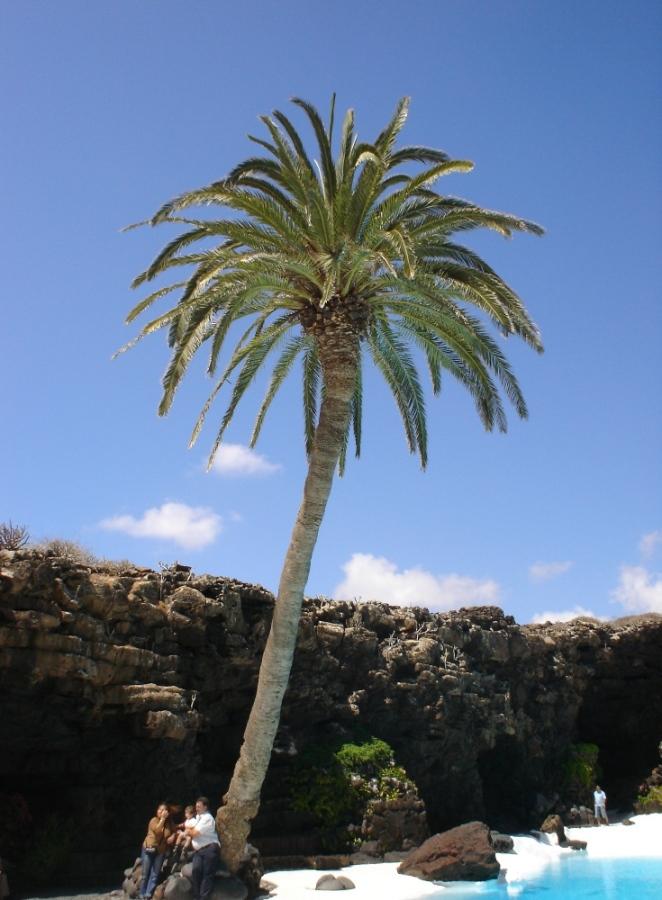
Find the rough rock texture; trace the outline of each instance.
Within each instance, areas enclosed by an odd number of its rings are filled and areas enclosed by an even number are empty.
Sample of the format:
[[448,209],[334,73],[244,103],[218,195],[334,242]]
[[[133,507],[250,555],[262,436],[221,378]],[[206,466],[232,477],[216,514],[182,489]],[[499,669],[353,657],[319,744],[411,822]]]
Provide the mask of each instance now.
[[417,796],[406,796],[392,799],[372,801],[366,818],[363,823],[362,832],[371,844],[375,845],[376,853],[371,855],[382,856],[388,852],[407,850],[419,845],[428,837],[429,833],[424,803]]
[[558,844],[563,844],[566,840],[566,836],[562,818],[558,815],[549,815],[544,821],[540,827],[540,831],[546,834],[555,835],[557,839]]
[[400,874],[415,876],[427,881],[482,881],[499,877],[500,866],[496,858],[489,827],[482,822],[473,822],[456,827],[443,833],[434,835],[410,853],[397,869]]
[[588,842],[575,839],[566,839],[561,845],[562,847],[580,851],[586,850]]
[[[156,888],[153,896],[154,900],[194,900],[193,889],[191,880],[192,866],[190,863],[183,866],[181,871],[166,877]],[[227,872],[219,871],[215,878],[214,886],[212,891],[211,900],[246,900],[249,896],[253,897],[260,893],[257,886],[251,891],[247,885],[239,878],[229,876]],[[123,892],[118,892],[120,898],[134,900],[140,895],[141,879],[142,874],[140,860],[136,860],[134,867],[125,871],[125,879],[123,885]]]
[[567,823],[571,826],[590,826],[598,824],[593,812],[587,807],[581,805],[579,806],[572,806],[566,814]]
[[[399,609],[376,603],[335,602],[318,599],[305,601],[297,653],[274,756],[253,838],[264,856],[315,855],[322,849],[309,818],[291,809],[286,790],[288,765],[307,742],[319,742],[327,733],[351,734],[356,725],[387,741],[418,786],[433,831],[476,817],[506,831],[532,826],[551,809],[537,795],[553,796],[561,781],[563,755],[571,741],[596,742],[611,807],[618,805],[618,789],[630,803],[638,785],[656,763],[662,707],[662,617],[648,616],[607,624],[590,620],[522,627],[496,607],[481,607],[434,615],[421,608]],[[147,820],[161,798],[187,802],[202,792],[217,801],[227,787],[252,699],[274,597],[262,588],[219,577],[192,576],[186,567],[162,571],[95,569],[25,550],[0,552],[0,793],[21,793],[35,811],[46,808],[76,824],[79,837],[70,870],[105,878],[122,869],[139,848]]]
[[500,853],[515,853],[513,838],[509,835],[502,834],[492,830],[491,837],[495,852]]

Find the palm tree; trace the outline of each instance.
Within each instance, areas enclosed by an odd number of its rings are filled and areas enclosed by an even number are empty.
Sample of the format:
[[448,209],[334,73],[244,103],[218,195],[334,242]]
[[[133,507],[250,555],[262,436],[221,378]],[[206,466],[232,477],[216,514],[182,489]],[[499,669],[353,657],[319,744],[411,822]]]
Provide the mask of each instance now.
[[[269,136],[249,138],[267,153],[241,161],[224,179],[172,199],[144,224],[174,223],[187,226],[132,283],[137,288],[169,270],[184,267],[188,274],[144,298],[128,315],[129,323],[159,299],[176,292],[177,302],[166,312],[149,322],[129,346],[148,334],[166,327],[172,354],[165,374],[159,413],[165,415],[193,356],[206,343],[209,347],[208,373],[217,380],[193,429],[193,445],[215,398],[227,384],[230,396],[210,456],[211,463],[239,402],[270,354],[276,359],[249,443],[256,445],[267,410],[298,358],[302,361],[304,434],[308,465],[303,495],[282,570],[270,633],[264,650],[256,694],[236,769],[218,817],[227,864],[235,871],[259,803],[293,659],[302,602],[312,555],[336,470],[343,474],[351,432],[357,457],[361,448],[362,362],[370,356],[390,388],[400,413],[409,447],[425,468],[427,457],[425,400],[412,347],[429,370],[433,393],[440,392],[443,372],[451,374],[469,390],[486,430],[507,430],[500,389],[521,417],[527,417],[526,403],[506,358],[484,325],[486,319],[503,335],[517,335],[540,352],[540,335],[516,293],[472,250],[453,241],[453,234],[488,227],[507,237],[516,231],[540,234],[543,229],[531,222],[438,193],[432,186],[441,176],[471,171],[472,164],[424,146],[394,146],[407,117],[408,98],[400,101],[391,120],[372,144],[357,140],[352,109],[344,116],[336,158],[333,154],[334,98],[327,126],[313,106],[297,97],[292,101],[305,112],[316,138],[320,160],[311,161],[300,133],[282,111],[261,117]],[[181,211],[208,205],[227,210],[225,218],[188,218]],[[219,371],[219,356],[232,326],[243,322],[226,365]]]

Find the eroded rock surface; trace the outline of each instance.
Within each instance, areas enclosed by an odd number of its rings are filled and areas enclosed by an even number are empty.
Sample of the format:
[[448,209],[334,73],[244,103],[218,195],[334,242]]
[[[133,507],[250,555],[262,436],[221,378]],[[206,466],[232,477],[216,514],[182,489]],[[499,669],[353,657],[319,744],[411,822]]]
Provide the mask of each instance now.
[[470,822],[431,837],[418,848],[412,851],[398,867],[398,873],[417,877],[429,881],[483,881],[497,878],[500,870],[489,828],[486,824],[479,822]]
[[[288,765],[305,745],[331,733],[350,734],[357,725],[388,742],[417,785],[435,832],[474,817],[506,831],[532,826],[551,810],[540,806],[540,794],[552,798],[559,787],[563,757],[570,741],[596,742],[612,807],[615,803],[614,779],[623,777],[634,790],[656,763],[662,716],[662,617],[648,616],[608,624],[590,620],[522,627],[496,607],[480,607],[433,615],[423,608],[396,609],[379,603],[334,602],[320,599],[305,601],[291,683],[254,838],[264,856],[311,855],[321,851],[312,822],[291,809],[286,790]],[[75,869],[106,875],[125,866],[139,848],[146,823],[161,798],[188,802],[203,791],[216,802],[227,787],[252,699],[274,600],[265,589],[220,577],[192,576],[186,567],[165,571],[96,569],[26,551],[0,552],[0,792],[20,792],[39,810],[45,806],[78,824]]]

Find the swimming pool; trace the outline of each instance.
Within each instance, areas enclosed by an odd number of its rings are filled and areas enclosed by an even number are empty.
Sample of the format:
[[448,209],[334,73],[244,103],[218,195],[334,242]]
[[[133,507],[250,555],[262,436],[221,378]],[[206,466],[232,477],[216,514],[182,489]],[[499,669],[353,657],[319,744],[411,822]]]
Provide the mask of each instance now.
[[492,882],[443,888],[435,896],[427,896],[424,900],[449,900],[472,897],[483,898],[503,898],[518,897],[525,900],[616,900],[659,900],[662,896],[662,855],[658,858],[616,859],[593,859],[583,856],[563,858],[547,866],[535,875],[524,880],[507,883]]

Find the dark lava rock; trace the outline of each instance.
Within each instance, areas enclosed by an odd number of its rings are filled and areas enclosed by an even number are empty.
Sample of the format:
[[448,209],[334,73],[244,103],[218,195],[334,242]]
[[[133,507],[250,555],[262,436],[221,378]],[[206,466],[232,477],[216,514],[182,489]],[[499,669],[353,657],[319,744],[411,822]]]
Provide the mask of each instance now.
[[472,822],[433,836],[426,841],[417,849],[411,852],[398,868],[400,874],[412,875],[428,881],[456,881],[460,880],[483,881],[498,877],[500,866],[496,858],[489,827],[482,822]]
[[[658,746],[662,716],[662,616],[646,615],[607,623],[588,620],[521,626],[495,606],[431,614],[421,606],[401,609],[382,604],[305,599],[294,664],[283,709],[282,725],[252,839],[265,856],[314,859],[324,845],[311,822],[294,825],[286,788],[290,765],[308,745],[326,742],[329,722],[349,741],[357,723],[392,746],[397,760],[417,786],[419,800],[378,803],[362,837],[377,840],[383,852],[421,845],[425,817],[436,833],[467,820],[488,821],[501,832],[527,829],[553,811],[589,798],[553,797],[562,779],[559,762],[573,742],[589,740],[597,744],[612,806],[630,809],[644,777],[648,788],[662,783]],[[225,794],[238,753],[273,609],[274,597],[261,587],[171,567],[159,573],[125,566],[83,565],[66,558],[27,549],[0,553],[0,782],[24,798],[32,815],[45,808],[77,826],[77,840],[60,883],[120,883],[122,870],[142,840],[154,803],[163,796],[181,804],[202,792],[215,799]],[[118,798],[132,796],[118,829]]]
[[512,837],[492,830],[491,836],[495,852],[506,853],[514,853],[514,842]]
[[565,833],[563,821],[559,815],[549,815],[544,821],[540,827],[540,831],[547,834],[554,834],[557,836],[559,845],[562,845],[567,839]]
[[[356,852],[350,855],[350,861],[351,865],[377,864],[383,861],[396,861],[394,860],[386,860],[386,858],[382,859],[382,857],[370,855],[359,850]],[[405,854],[401,854],[400,859],[407,855]]]
[[247,886],[249,897],[256,897],[260,892],[260,885],[264,872],[264,866],[262,862],[260,854],[257,848],[250,844],[246,844],[245,850],[241,859],[237,875],[241,882]]
[[185,876],[170,876],[162,886],[164,900],[192,900],[193,896],[192,884]]
[[560,843],[561,847],[576,850],[586,850],[587,845],[586,841],[577,840],[573,839],[568,839]]

